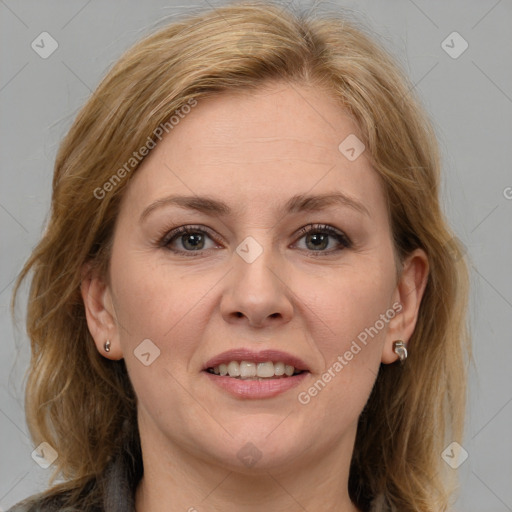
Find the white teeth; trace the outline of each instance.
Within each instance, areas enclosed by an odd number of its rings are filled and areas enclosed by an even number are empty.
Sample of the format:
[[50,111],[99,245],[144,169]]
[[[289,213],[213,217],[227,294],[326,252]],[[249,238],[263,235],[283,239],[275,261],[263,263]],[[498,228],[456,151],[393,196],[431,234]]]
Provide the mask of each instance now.
[[274,363],[274,372],[276,376],[279,376],[284,375],[285,371],[285,367],[284,363],[280,362],[276,362],[278,363]]
[[273,377],[275,373],[274,364],[271,362],[265,362],[261,363],[257,363],[257,376],[260,377],[264,378]]
[[294,367],[289,365],[285,365],[285,374],[289,376],[293,375],[294,371]]
[[231,377],[246,379],[252,379],[256,378],[261,379],[286,376],[292,376],[295,372],[294,366],[286,365],[282,362],[278,362],[274,363],[270,361],[257,363],[246,361],[236,362],[238,361],[231,361],[228,363],[222,363],[217,366],[213,367],[213,374],[224,376],[228,375]]
[[245,378],[254,377],[256,376],[256,364],[252,362],[242,361],[239,366],[240,370],[240,374],[241,378]]
[[232,377],[236,377],[240,376],[240,367],[239,363],[235,361],[231,361],[227,366],[227,370],[231,378]]

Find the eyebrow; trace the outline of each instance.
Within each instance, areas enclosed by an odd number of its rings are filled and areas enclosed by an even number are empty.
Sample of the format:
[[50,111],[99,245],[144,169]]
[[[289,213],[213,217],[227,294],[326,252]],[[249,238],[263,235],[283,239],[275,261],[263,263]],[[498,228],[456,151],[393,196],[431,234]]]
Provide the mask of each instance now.
[[[287,201],[280,211],[281,214],[287,214],[296,213],[304,211],[319,211],[332,206],[342,206],[351,208],[371,218],[371,216],[367,208],[360,202],[346,194],[339,192],[316,195],[311,195],[299,194],[292,197]],[[144,221],[153,211],[165,206],[177,206],[181,208],[193,210],[215,216],[226,216],[232,214],[232,209],[224,202],[208,196],[184,196],[172,195],[157,200],[144,209],[140,217],[140,222]]]

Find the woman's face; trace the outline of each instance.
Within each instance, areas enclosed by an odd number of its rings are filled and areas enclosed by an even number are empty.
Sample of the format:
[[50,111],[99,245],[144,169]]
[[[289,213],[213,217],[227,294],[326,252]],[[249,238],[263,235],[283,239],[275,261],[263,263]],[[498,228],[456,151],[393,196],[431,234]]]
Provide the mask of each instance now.
[[[108,285],[102,298],[113,319],[102,332],[91,329],[100,349],[108,336],[112,343],[111,358],[124,358],[136,393],[143,446],[185,453],[202,461],[246,471],[257,458],[256,468],[284,467],[341,451],[347,456],[352,449],[358,418],[369,396],[381,363],[391,363],[398,358],[392,351],[393,339],[408,339],[414,327],[417,300],[408,303],[414,285],[402,289],[396,280],[394,255],[383,190],[356,138],[359,129],[328,95],[303,86],[275,84],[256,93],[226,94],[200,101],[150,153],[132,179],[122,203],[115,232]],[[229,350],[246,351],[220,357],[225,364],[234,361],[285,363],[300,360],[295,366],[308,370],[299,376],[248,380],[212,374],[205,369],[211,359]],[[281,364],[259,366],[259,371],[281,372]],[[180,227],[190,227],[190,233],[171,233]],[[258,365],[241,364],[249,373]],[[280,351],[285,354],[260,354],[264,351]],[[241,367],[230,364],[233,375]]]

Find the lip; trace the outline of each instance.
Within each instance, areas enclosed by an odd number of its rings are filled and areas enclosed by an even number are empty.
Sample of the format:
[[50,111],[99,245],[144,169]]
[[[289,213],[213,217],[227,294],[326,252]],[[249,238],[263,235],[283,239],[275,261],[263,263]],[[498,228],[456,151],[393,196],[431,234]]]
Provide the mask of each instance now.
[[203,370],[217,366],[222,363],[228,363],[231,361],[245,361],[259,363],[271,361],[274,362],[282,362],[286,365],[294,366],[296,370],[306,371],[310,371],[306,363],[299,358],[288,353],[276,350],[268,350],[256,351],[243,348],[228,350],[214,357],[205,363]]
[[285,392],[299,385],[310,374],[307,370],[297,375],[265,380],[248,380],[238,379],[227,376],[222,376],[210,373],[205,370],[202,373],[213,383],[237,398],[250,399],[259,399],[270,398]]

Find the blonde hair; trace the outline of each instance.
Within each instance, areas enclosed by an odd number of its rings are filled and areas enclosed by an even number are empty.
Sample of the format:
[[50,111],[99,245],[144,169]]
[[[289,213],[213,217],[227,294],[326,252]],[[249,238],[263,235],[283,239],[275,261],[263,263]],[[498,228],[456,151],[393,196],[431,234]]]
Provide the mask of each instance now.
[[80,290],[82,267],[89,261],[96,270],[107,273],[113,231],[121,199],[138,165],[129,170],[99,199],[98,192],[147,140],[158,142],[154,131],[189,102],[232,91],[254,90],[274,81],[311,85],[339,100],[340,106],[356,120],[371,163],[383,182],[396,252],[400,262],[418,246],[427,252],[430,271],[415,330],[408,344],[409,356],[406,365],[382,365],[370,397],[360,418],[349,478],[349,496],[364,511],[377,496],[385,507],[406,511],[439,512],[447,509],[457,480],[450,480],[440,453],[452,441],[462,442],[465,415],[467,360],[472,358],[469,331],[466,322],[468,275],[460,244],[448,226],[439,204],[440,160],[435,133],[410,84],[393,59],[356,23],[335,12],[325,16],[295,14],[271,3],[244,2],[229,5],[178,20],[139,42],[119,59],[84,106],[61,144],[56,158],[50,219],[45,233],[22,270],[15,287],[13,304],[21,282],[33,271],[26,324],[33,350],[26,391],[26,418],[35,444],[45,440],[57,450],[56,473],[66,481],[46,492],[47,496],[68,490],[70,504],[81,503],[82,511],[99,499],[99,487],[93,485],[118,451],[128,449],[134,462],[130,469],[133,478],[140,478],[141,468],[135,396],[123,361],[112,362],[99,355],[88,330]]

